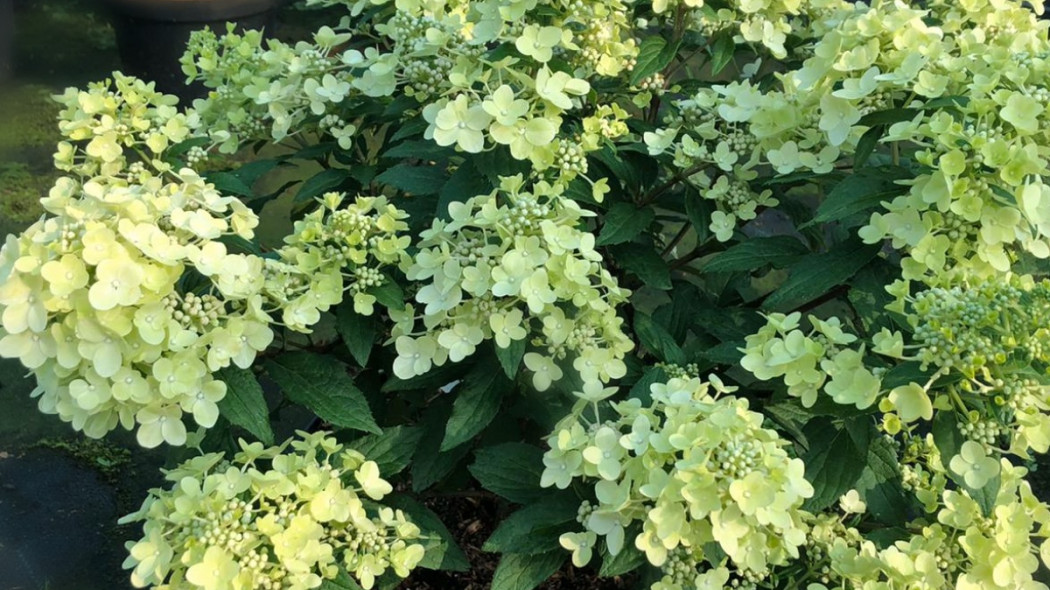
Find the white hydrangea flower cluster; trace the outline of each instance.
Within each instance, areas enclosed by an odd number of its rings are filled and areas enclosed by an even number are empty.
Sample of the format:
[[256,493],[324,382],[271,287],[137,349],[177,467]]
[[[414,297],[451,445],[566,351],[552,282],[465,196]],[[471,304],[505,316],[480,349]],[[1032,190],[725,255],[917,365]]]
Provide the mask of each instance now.
[[221,453],[204,454],[165,473],[171,487],[151,490],[139,511],[124,517],[120,523],[143,522],[143,538],[126,544],[130,553],[123,566],[133,570],[131,580],[136,587],[175,590],[307,590],[337,577],[342,569],[351,573],[365,590],[372,588],[377,578],[389,570],[404,579],[424,556],[421,530],[400,511],[378,504],[393,488],[381,476],[377,464],[325,433],[301,433],[276,448],[240,441],[241,451],[228,461]]
[[1043,180],[1047,168],[1048,120],[1050,49],[1046,28],[1030,7],[1017,2],[976,1],[963,3],[935,3],[923,8],[900,2],[874,2],[871,8],[859,10],[821,38],[811,58],[784,83],[801,92],[821,95],[821,126],[833,120],[852,136],[870,128],[859,123],[869,104],[892,100],[895,106],[910,109],[901,113],[903,120],[892,124],[882,141],[894,143],[894,149],[918,150],[913,157],[927,169],[910,183],[910,191],[886,204],[887,212],[874,214],[859,235],[870,244],[887,238],[909,255],[903,262],[903,277],[932,281],[956,271],[987,277],[1008,271],[1021,250],[1043,259],[1050,257],[1050,189]]
[[405,265],[409,259],[406,249],[412,240],[406,235],[408,214],[390,204],[385,197],[358,197],[350,204],[343,206],[344,194],[327,192],[319,201],[321,206],[294,223],[294,228],[275,258],[266,258],[263,270],[265,277],[264,291],[268,305],[273,307],[273,312],[281,311],[284,327],[305,333],[320,320],[320,313],[341,302],[347,292],[352,294],[355,312],[364,315],[372,315],[376,297],[371,292],[391,281],[382,271],[384,266]]
[[[717,574],[702,571],[725,566],[724,556],[704,549],[708,543],[715,542],[741,577],[764,577],[769,568],[799,558],[799,548],[807,543],[802,503],[815,492],[804,476],[804,464],[785,450],[786,443],[775,431],[762,427],[763,416],[748,409],[747,399],[717,396],[733,391],[712,375],[710,381],[675,379],[651,385],[652,402],[645,406],[638,398],[612,404],[616,419],[598,420],[597,400],[602,396],[584,390],[574,412],[561,421],[549,438],[540,485],[566,488],[578,481],[592,485],[598,503],[581,517],[586,531],[562,535],[561,544],[572,551],[575,566],[587,564],[598,537],[604,537],[611,555],[622,551],[626,527],[640,520],[643,529],[633,541],[652,565],[664,567],[665,578],[655,589],[705,587],[700,582]],[[588,407],[594,407],[596,420],[591,422],[582,415]]]
[[857,532],[864,519],[855,519],[849,525],[830,515],[818,515],[813,518],[804,557],[808,570],[818,572],[822,588],[844,588],[852,590],[901,590],[917,588],[948,588],[967,590],[1046,589],[1045,585],[1032,579],[1041,562],[1050,563],[1050,543],[1047,532],[1050,521],[1050,509],[1035,497],[1024,477],[1027,471],[1003,459],[994,461],[1000,481],[991,503],[995,508],[988,513],[982,512],[982,505],[963,488],[949,488],[945,470],[932,440],[920,441],[915,445],[909,444],[901,462],[906,478],[923,504],[927,516],[917,518],[907,525],[908,536],[881,549]]
[[190,169],[174,170],[162,160],[166,146],[187,136],[186,117],[173,109],[171,100],[141,81],[118,75],[113,81],[63,95],[63,135],[84,146],[61,142],[56,158],[59,167],[79,176],[61,178],[42,202],[48,214],[18,237],[10,237],[0,253],[0,355],[17,358],[35,373],[40,411],[57,415],[91,437],[100,437],[118,426],[137,430],[138,441],[145,447],[186,442],[183,414],[191,414],[197,425],[210,428],[219,416],[216,404],[226,393],[225,384],[212,378],[212,373],[233,363],[246,369],[273,338],[262,304],[261,258],[229,252],[221,240],[227,235],[250,239],[259,220],[240,200],[223,196]]
[[398,354],[393,370],[398,377],[407,378],[425,373],[432,366],[465,359],[485,340],[494,339],[497,347],[508,348],[516,341],[529,341],[533,350],[524,354],[524,364],[533,374],[533,385],[542,392],[564,375],[559,360],[568,359],[585,382],[607,382],[625,375],[624,356],[634,345],[624,333],[616,309],[629,295],[601,264],[602,258],[594,249],[594,235],[576,227],[587,214],[573,201],[562,197],[559,188],[540,181],[526,189],[521,175],[503,178],[499,190],[449,205],[450,221],[435,220],[433,226],[421,234],[420,251],[405,269],[407,279],[423,283],[415,298],[422,308],[422,331],[417,328],[414,308],[410,305],[393,333]]
[[[837,403],[847,405],[853,404],[859,409],[869,408],[879,396],[882,386],[880,377],[865,366],[864,347],[851,348],[858,340],[856,336],[846,331],[841,321],[835,317],[824,320],[809,315],[808,321],[812,327],[808,332],[800,329],[801,314],[797,312],[789,314],[772,313],[766,316],[767,322],[759,331],[747,337],[740,365],[761,380],[782,379],[788,387],[787,394],[800,398],[804,407],[813,407],[822,389]],[[875,352],[883,350],[876,345]]]
[[206,28],[193,33],[181,62],[190,82],[200,82],[212,89],[207,98],[195,100],[194,105],[200,118],[200,131],[218,145],[221,152],[231,153],[249,139],[268,138],[278,141],[304,130],[320,128],[337,140],[342,149],[350,149],[357,126],[342,118],[340,106],[353,92],[368,94],[373,91],[369,77],[351,75],[351,69],[367,65],[365,55],[357,50],[340,50],[351,38],[346,26],[323,27],[314,34],[313,43],[302,41],[292,46],[273,39],[264,39],[261,31],[235,32],[231,23],[227,32],[221,36]]

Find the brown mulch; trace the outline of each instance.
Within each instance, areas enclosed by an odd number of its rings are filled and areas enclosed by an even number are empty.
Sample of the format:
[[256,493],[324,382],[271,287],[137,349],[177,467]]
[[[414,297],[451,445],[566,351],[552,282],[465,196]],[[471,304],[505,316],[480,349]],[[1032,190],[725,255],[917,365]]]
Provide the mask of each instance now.
[[[424,504],[439,516],[471,563],[471,570],[464,572],[450,572],[418,569],[399,586],[397,590],[488,590],[499,560],[500,554],[482,551],[481,547],[507,513],[498,500],[486,497],[462,496],[440,496],[423,500]],[[626,590],[632,587],[634,579],[628,576],[609,578],[599,578],[594,568],[576,569],[568,562],[549,579],[539,586],[537,590]]]

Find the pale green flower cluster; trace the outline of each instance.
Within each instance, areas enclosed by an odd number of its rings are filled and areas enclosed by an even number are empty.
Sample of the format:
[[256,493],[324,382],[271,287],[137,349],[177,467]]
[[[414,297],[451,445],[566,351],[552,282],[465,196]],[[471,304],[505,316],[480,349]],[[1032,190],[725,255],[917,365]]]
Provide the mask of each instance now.
[[367,590],[373,587],[377,578],[390,570],[404,579],[424,556],[421,531],[402,512],[378,504],[393,488],[381,476],[377,464],[325,433],[301,433],[276,448],[240,441],[241,451],[228,460],[220,453],[210,453],[190,460],[165,474],[170,487],[152,490],[139,510],[119,522],[144,522],[142,539],[126,544],[130,553],[123,566],[132,570],[134,586],[178,590],[303,590],[320,587],[325,580],[333,580],[345,569]]
[[602,265],[602,257],[594,248],[594,235],[577,227],[588,213],[571,200],[563,197],[560,188],[541,181],[526,188],[520,175],[503,178],[499,190],[449,205],[450,221],[436,219],[431,228],[421,233],[420,250],[404,270],[408,279],[423,284],[414,297],[422,309],[420,330],[413,305],[395,318],[398,322],[393,333],[398,356],[394,363],[394,374],[403,379],[421,374],[448,361],[457,362],[473,354],[482,341],[493,340],[500,349],[524,340],[531,348],[524,355],[524,364],[533,375],[532,383],[541,392],[563,377],[562,360],[569,361],[585,382],[597,384],[625,376],[624,354],[633,348],[633,341],[625,334],[615,308],[629,296]]
[[407,230],[407,214],[388,203],[385,197],[357,197],[350,205],[342,206],[344,195],[337,193],[326,193],[319,201],[321,206],[294,223],[294,232],[285,238],[285,244],[277,253],[277,258],[266,258],[263,270],[265,277],[264,292],[269,305],[282,312],[283,326],[305,333],[320,320],[320,314],[343,300],[346,293],[352,294],[355,313],[372,316],[376,296],[372,293],[392,280],[381,272],[384,266],[395,267],[410,260],[405,250],[411,242],[410,237],[398,234]]
[[0,356],[19,358],[36,375],[40,411],[57,415],[91,437],[100,437],[118,426],[135,429],[141,445],[152,448],[163,442],[179,446],[187,438],[182,416],[190,413],[198,426],[211,427],[219,416],[216,404],[226,394],[225,384],[212,378],[212,373],[233,363],[246,369],[273,338],[262,304],[261,258],[229,252],[221,240],[227,235],[250,239],[258,219],[240,200],[223,196],[190,169],[174,170],[162,160],[166,147],[187,137],[187,118],[172,107],[173,97],[162,96],[140,80],[117,75],[112,82],[92,85],[88,91],[69,90],[59,99],[65,106],[61,131],[66,138],[55,157],[58,167],[77,175],[60,178],[43,203],[48,214],[17,238],[10,236],[0,253]]
[[[231,153],[249,139],[268,138],[278,141],[305,130],[318,129],[333,137],[343,149],[350,149],[357,126],[342,117],[346,110],[340,107],[355,92],[370,95],[375,89],[369,76],[353,76],[350,70],[368,65],[366,55],[356,50],[340,51],[341,46],[352,38],[345,27],[323,27],[314,34],[313,43],[302,41],[292,46],[273,39],[264,39],[261,31],[234,32],[231,26],[221,37],[206,28],[193,33],[181,62],[189,81],[202,83],[212,89],[206,99],[198,99],[193,103],[200,118],[200,133],[210,138],[225,153]],[[374,50],[367,54],[375,58]]]
[[[800,398],[804,407],[813,407],[821,390],[839,404],[854,405],[859,409],[869,408],[881,393],[881,379],[865,366],[864,345],[858,349],[849,346],[857,342],[857,337],[845,330],[840,320],[834,317],[824,320],[811,316],[807,317],[812,329],[805,331],[800,328],[801,313],[796,312],[787,315],[776,313],[766,316],[768,322],[759,331],[746,337],[741,366],[761,380],[782,379],[789,395]],[[876,352],[883,350],[877,345]]]
[[875,2],[869,10],[861,10],[822,37],[804,66],[785,81],[786,86],[822,97],[821,121],[834,119],[846,134],[856,136],[870,128],[860,120],[869,105],[884,105],[887,99],[906,109],[881,141],[895,143],[895,148],[918,149],[914,157],[925,168],[906,193],[886,205],[888,212],[875,214],[859,235],[870,244],[889,238],[909,255],[903,262],[904,278],[934,280],[955,270],[987,277],[1008,271],[1021,250],[1043,259],[1050,257],[1050,190],[1041,179],[1047,168],[1050,51],[1045,22],[1039,22],[1034,11],[1018,2],[975,0],[961,3],[935,2],[925,9],[898,2]]
[[[580,516],[584,532],[563,534],[560,544],[573,551],[573,563],[579,567],[589,562],[599,536],[603,537],[611,554],[619,554],[625,542],[625,528],[640,521],[642,531],[632,540],[653,565],[662,567],[666,577],[654,589],[722,587],[708,585],[723,572],[727,575],[725,555],[737,572],[761,580],[771,567],[797,559],[806,541],[805,513],[799,507],[815,492],[804,476],[803,461],[788,455],[785,442],[775,431],[762,427],[764,417],[750,410],[746,399],[716,396],[733,391],[712,376],[710,381],[674,379],[651,386],[652,403],[634,399],[612,404],[615,419],[590,421],[583,416],[588,407],[596,409],[602,394],[584,390],[573,413],[561,421],[549,438],[540,485],[564,488],[581,481],[592,487],[597,504],[585,504]],[[708,548],[713,542],[721,551]]]
[[1047,539],[1050,522],[1050,509],[1036,498],[1024,477],[1026,470],[1003,459],[995,462],[1000,483],[994,493],[994,509],[987,514],[967,490],[946,488],[945,470],[931,441],[917,441],[920,448],[904,453],[902,468],[923,504],[926,514],[907,525],[909,535],[883,549],[863,538],[857,530],[863,519],[852,519],[849,526],[841,519],[828,514],[813,517],[804,559],[810,571],[819,573],[821,588],[843,588],[853,590],[910,590],[916,588],[950,588],[962,590],[1046,589],[1045,585],[1034,580],[1033,576],[1040,564],[1050,562],[1050,543]]

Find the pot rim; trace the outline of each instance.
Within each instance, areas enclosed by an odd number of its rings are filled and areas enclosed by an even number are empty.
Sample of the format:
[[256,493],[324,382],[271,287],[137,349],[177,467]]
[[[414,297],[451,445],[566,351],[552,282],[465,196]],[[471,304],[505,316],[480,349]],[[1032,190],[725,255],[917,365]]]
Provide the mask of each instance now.
[[202,23],[241,18],[268,12],[283,4],[283,0],[105,0],[112,10],[125,16],[144,20],[189,23]]

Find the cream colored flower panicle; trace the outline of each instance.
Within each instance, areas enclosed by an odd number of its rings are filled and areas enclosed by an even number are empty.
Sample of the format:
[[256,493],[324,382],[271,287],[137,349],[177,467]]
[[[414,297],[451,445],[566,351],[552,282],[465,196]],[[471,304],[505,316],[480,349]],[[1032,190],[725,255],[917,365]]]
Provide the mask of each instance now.
[[264,267],[267,308],[272,307],[275,315],[280,312],[285,327],[305,333],[320,319],[320,313],[341,302],[347,293],[352,295],[355,313],[371,315],[376,301],[375,290],[389,284],[391,280],[382,273],[382,268],[406,263],[409,258],[406,251],[411,239],[402,234],[408,227],[405,221],[408,215],[387,202],[385,197],[358,197],[351,203],[343,206],[344,194],[326,193],[319,201],[321,206],[295,223],[293,233],[285,239],[286,244],[277,252],[278,258],[266,258]]
[[561,194],[559,188],[540,182],[526,188],[520,176],[504,178],[498,191],[449,205],[450,221],[438,220],[422,235],[417,256],[404,268],[408,278],[422,284],[415,298],[420,310],[409,309],[406,315],[421,314],[421,327],[411,320],[393,331],[398,355],[394,363],[394,374],[405,379],[425,373],[431,366],[463,360],[487,339],[504,349],[523,339],[529,347],[523,363],[532,374],[534,387],[543,391],[564,375],[562,367],[569,363],[585,382],[607,382],[625,375],[624,354],[634,346],[624,332],[616,309],[629,295],[603,267],[600,254],[594,250],[594,235],[576,227],[587,213]]
[[377,464],[325,433],[301,433],[276,448],[240,441],[242,451],[229,459],[218,453],[206,454],[186,462],[165,474],[170,486],[152,490],[140,509],[119,522],[144,522],[142,539],[126,543],[130,554],[123,566],[131,570],[134,587],[174,590],[301,590],[315,588],[346,570],[367,590],[373,587],[377,578],[389,571],[404,579],[424,556],[421,530],[402,513],[378,503],[393,489],[380,475]]
[[273,338],[261,305],[262,259],[230,252],[221,240],[225,235],[250,239],[258,218],[237,199],[222,195],[189,168],[173,169],[163,161],[166,147],[187,138],[189,116],[176,112],[173,97],[163,96],[141,81],[116,74],[113,81],[63,95],[62,134],[72,141],[60,143],[56,164],[73,175],[60,178],[43,202],[47,215],[15,239],[10,237],[0,253],[0,355],[18,358],[36,374],[40,410],[57,415],[91,437],[99,437],[118,426],[135,430],[142,446],[182,445],[186,438],[185,414],[201,427],[213,426],[227,388],[211,374],[231,363],[246,369]]
[[[665,576],[653,589],[710,587],[699,582],[726,571],[727,565],[746,578],[763,579],[772,567],[797,559],[807,537],[801,505],[814,491],[804,477],[803,461],[788,454],[785,441],[774,431],[763,427],[763,416],[749,410],[747,400],[721,394],[732,392],[713,377],[709,384],[696,378],[674,379],[652,385],[652,401],[646,405],[636,398],[613,404],[614,419],[593,421],[585,418],[595,399],[584,392],[573,413],[561,421],[549,438],[541,484],[561,488],[580,483],[592,486],[598,504],[585,503],[579,516],[584,532],[563,534],[560,544],[573,551],[573,562],[579,567],[588,562],[598,537],[604,537],[610,553],[617,555],[628,542],[644,552],[649,563],[662,568]],[[641,531],[633,540],[624,536],[631,523],[641,523]],[[720,551],[704,549],[714,542]]]

